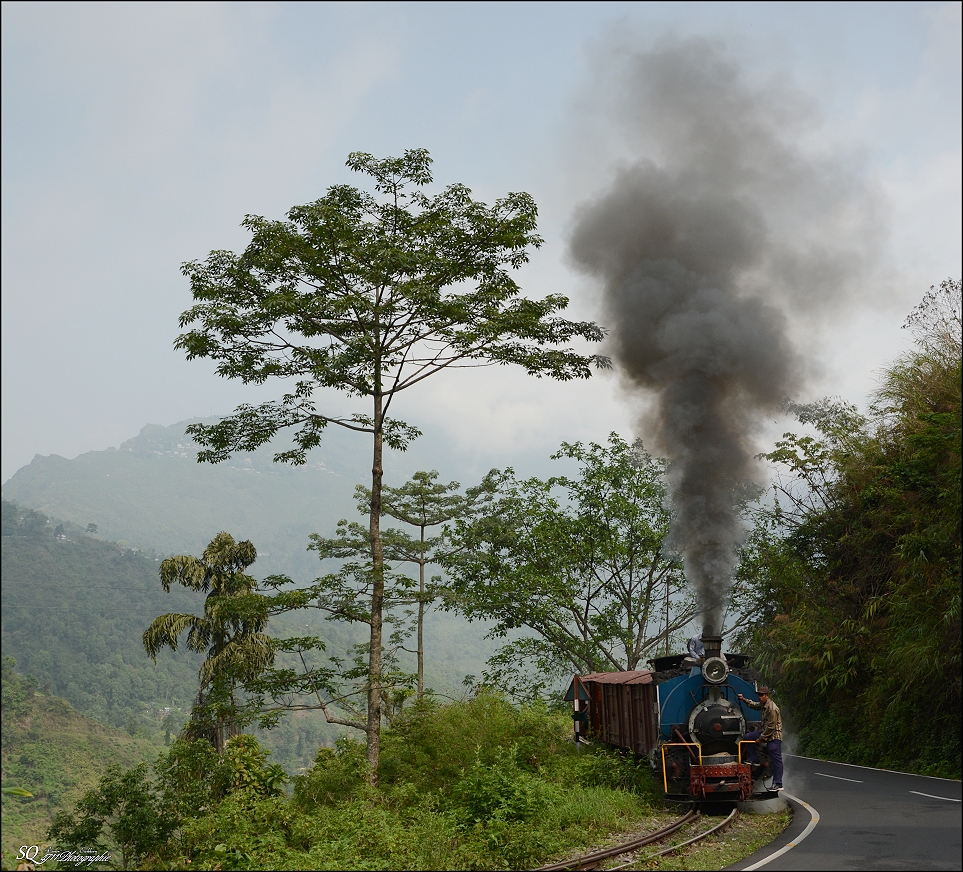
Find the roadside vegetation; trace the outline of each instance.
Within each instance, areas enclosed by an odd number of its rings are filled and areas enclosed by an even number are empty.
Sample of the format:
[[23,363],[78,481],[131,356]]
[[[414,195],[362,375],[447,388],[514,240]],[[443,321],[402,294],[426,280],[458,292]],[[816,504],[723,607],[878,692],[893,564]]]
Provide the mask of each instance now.
[[801,423],[812,426],[814,433],[788,433],[767,457],[782,469],[771,505],[760,510],[740,568],[741,583],[754,592],[753,613],[760,619],[742,639],[776,688],[800,753],[834,760],[960,779],[961,775],[961,282],[948,279],[928,294],[906,322],[916,346],[887,368],[867,416],[838,399],[790,407]]
[[[571,719],[540,704],[513,706],[503,696],[483,691],[470,700],[442,705],[427,699],[414,704],[385,731],[377,786],[371,785],[363,742],[345,737],[332,749],[320,748],[314,766],[289,781],[251,735],[231,737],[220,756],[206,740],[178,740],[152,765],[114,766],[66,812],[59,814],[45,839],[31,831],[26,843],[110,853],[111,861],[94,868],[145,869],[521,869],[625,839],[624,834],[652,831],[677,815],[665,807],[649,766],[598,745],[577,748],[571,741]],[[747,816],[732,830],[700,847],[684,850],[691,864],[639,868],[713,868],[709,858],[739,859],[771,839],[786,825],[788,818]],[[6,836],[3,869],[12,868],[16,847]],[[44,868],[70,869],[72,864],[48,862]],[[5,819],[8,804],[30,800],[5,796]]]

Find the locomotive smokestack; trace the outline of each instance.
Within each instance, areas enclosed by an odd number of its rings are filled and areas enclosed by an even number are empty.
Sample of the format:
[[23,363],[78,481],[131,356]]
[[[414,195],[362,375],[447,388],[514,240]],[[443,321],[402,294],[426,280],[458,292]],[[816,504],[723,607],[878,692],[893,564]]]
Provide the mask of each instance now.
[[704,631],[702,635],[702,640],[706,658],[713,657],[721,657],[723,637],[718,635],[712,635]]
[[713,43],[690,41],[640,54],[609,52],[626,65],[618,120],[636,157],[619,168],[609,190],[577,210],[569,249],[576,264],[602,281],[611,352],[626,390],[649,401],[639,423],[647,441],[669,460],[668,483],[672,517],[668,546],[682,555],[687,579],[696,591],[704,627],[721,633],[739,547],[745,535],[739,505],[759,477],[754,439],[764,414],[776,411],[800,386],[804,363],[787,336],[787,311],[809,318],[829,300],[846,295],[850,278],[864,263],[853,248],[875,238],[875,201],[846,157],[810,157],[799,145],[812,130],[813,109],[799,93],[775,86],[749,87]]

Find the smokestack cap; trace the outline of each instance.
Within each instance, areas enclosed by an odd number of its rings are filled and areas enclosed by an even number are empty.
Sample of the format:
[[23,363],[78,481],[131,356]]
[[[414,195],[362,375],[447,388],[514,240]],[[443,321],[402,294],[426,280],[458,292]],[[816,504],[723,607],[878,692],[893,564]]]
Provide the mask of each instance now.
[[703,632],[702,637],[702,641],[706,653],[706,657],[721,656],[722,639],[721,635],[708,634]]

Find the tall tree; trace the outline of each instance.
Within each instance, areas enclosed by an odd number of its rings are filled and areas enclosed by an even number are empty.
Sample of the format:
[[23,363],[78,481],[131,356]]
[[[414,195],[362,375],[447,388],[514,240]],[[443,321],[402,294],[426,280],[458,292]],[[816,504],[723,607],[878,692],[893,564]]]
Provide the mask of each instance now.
[[505,645],[489,662],[486,679],[519,696],[531,695],[551,687],[565,670],[581,672],[636,669],[646,656],[657,653],[666,636],[682,628],[694,615],[694,603],[686,594],[680,561],[662,551],[670,517],[665,505],[664,463],[647,455],[640,442],[630,445],[613,432],[607,445],[564,444],[555,457],[579,462],[579,476],[518,481],[512,470],[490,472],[480,486],[468,492],[475,502],[471,512],[453,525],[450,554],[443,562],[451,580],[447,604],[472,618],[494,619],[493,637],[521,627],[535,633]]
[[[193,425],[189,430],[202,447],[197,460],[219,462],[238,450],[254,450],[284,428],[295,428],[292,449],[278,453],[274,460],[303,464],[308,451],[319,444],[325,428],[332,423],[369,435],[373,446],[369,527],[371,580],[367,707],[367,758],[375,779],[380,748],[384,559],[380,530],[384,444],[403,450],[419,431],[387,414],[396,397],[431,376],[452,368],[488,364],[518,364],[531,374],[565,380],[590,376],[592,363],[605,365],[604,359],[558,347],[576,338],[599,342],[603,333],[596,324],[553,317],[568,304],[560,294],[533,301],[522,296],[509,271],[526,263],[529,249],[543,242],[536,232],[537,208],[528,193],[512,193],[488,206],[471,198],[469,188],[455,183],[431,198],[421,190],[432,181],[429,152],[415,148],[399,158],[378,159],[366,153],[351,153],[346,165],[372,179],[374,192],[336,184],[318,201],[289,210],[287,222],[249,216],[243,222],[253,239],[241,255],[215,250],[206,261],[185,264],[196,304],[181,316],[181,328],[195,325],[174,343],[192,358],[212,358],[221,376],[259,385],[272,379],[291,379],[293,388],[276,401],[238,407],[233,414],[213,426]],[[315,395],[326,388],[366,401],[367,408],[350,416],[318,411]]]
[[227,738],[238,729],[235,689],[240,684],[253,680],[273,663],[274,649],[264,630],[268,618],[263,608],[251,610],[238,609],[238,601],[256,591],[258,582],[244,571],[256,561],[256,550],[250,541],[236,542],[230,534],[221,531],[208,545],[200,559],[189,555],[170,557],[160,564],[160,579],[166,593],[174,583],[206,594],[203,616],[184,613],[169,613],[157,617],[143,634],[143,646],[155,661],[160,650],[166,647],[176,650],[181,633],[187,632],[186,644],[189,650],[207,654],[199,672],[200,688],[193,715],[197,730],[210,738],[218,753],[223,752]]

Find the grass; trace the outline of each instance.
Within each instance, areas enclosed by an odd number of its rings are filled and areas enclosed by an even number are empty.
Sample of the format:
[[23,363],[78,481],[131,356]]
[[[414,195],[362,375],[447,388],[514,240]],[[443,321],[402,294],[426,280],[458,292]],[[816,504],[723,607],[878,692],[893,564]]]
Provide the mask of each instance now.
[[[723,832],[664,856],[653,858],[653,854],[673,844],[678,844],[719,823],[721,819],[711,819],[704,816],[675,835],[670,843],[645,849],[637,855],[631,865],[621,868],[637,870],[719,870],[745,858],[773,841],[791,823],[792,813],[788,809],[780,813],[767,815],[749,814],[740,814],[732,825]],[[622,857],[620,862],[625,863],[628,857]]]

